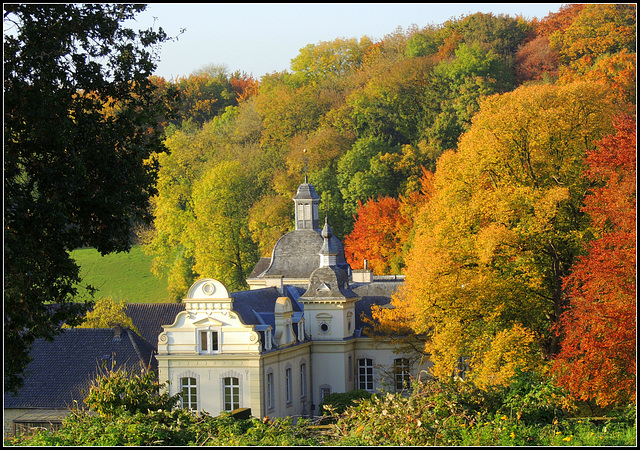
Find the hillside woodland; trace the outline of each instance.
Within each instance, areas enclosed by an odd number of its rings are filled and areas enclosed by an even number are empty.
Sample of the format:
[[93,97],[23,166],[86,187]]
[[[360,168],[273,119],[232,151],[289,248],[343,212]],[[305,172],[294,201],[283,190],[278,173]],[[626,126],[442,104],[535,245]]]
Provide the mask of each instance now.
[[[100,179],[109,203],[127,209],[109,234],[100,231],[114,220],[106,207],[78,221],[91,225],[89,235],[78,235],[68,220],[84,205],[57,193],[71,213],[57,214],[55,223],[31,219],[29,202],[21,215],[10,209],[11,224],[47,224],[46,236],[64,236],[57,241],[36,235],[28,241],[8,225],[12,256],[46,253],[45,243],[66,256],[69,249],[93,246],[103,253],[129,248],[131,223],[138,223],[137,240],[153,259],[152,273],[168,282],[167,301],[180,301],[195,280],[206,276],[221,280],[231,292],[248,288],[245,280],[260,258],[269,256],[277,240],[293,228],[293,194],[306,177],[321,196],[320,210],[343,243],[350,267],[361,270],[365,260],[376,275],[404,274],[405,282],[392,298],[392,308],[374,308],[369,325],[381,339],[392,335],[434,362],[429,380],[414,380],[412,393],[369,395],[350,407],[343,407],[353,396],[341,397],[339,414],[328,403],[325,429],[305,420],[214,417],[173,408],[177,399],[164,397],[152,374],[133,375],[113,371],[97,379],[86,402],[97,414],[74,410],[59,432],[45,432],[10,442],[16,445],[319,445],[632,445],[635,441],[636,365],[636,4],[570,4],[542,19],[478,13],[423,27],[399,28],[382,39],[346,38],[306,45],[291,61],[290,69],[259,77],[213,65],[173,80],[148,75],[150,54],[140,58],[142,70],[132,70],[124,56],[116,61],[137,74],[125,83],[132,91],[100,91],[104,81],[91,76],[90,68],[75,74],[87,83],[69,86],[69,105],[48,99],[62,118],[93,104],[91,116],[74,118],[87,132],[73,137],[79,151],[89,149],[83,137],[99,131],[95,118],[121,127],[136,139],[117,147],[119,133],[101,135],[105,149],[134,147],[127,164],[92,164],[110,168],[102,179],[75,164],[73,177],[48,177],[55,169],[25,156],[25,164],[51,181],[85,180],[72,188],[75,196]],[[104,298],[86,326],[109,326],[106,316],[117,317],[124,304]],[[67,284],[42,283],[63,292],[44,295],[31,285],[33,298],[61,298],[74,292],[70,285],[79,278],[75,265]],[[15,167],[13,178],[20,180],[9,198],[20,199],[36,186]],[[139,195],[139,185],[129,184],[132,173],[145,182],[157,168],[157,183]],[[16,113],[12,120],[20,139],[37,133],[21,131],[29,122]],[[15,304],[26,308],[20,284],[8,293]],[[125,199],[109,194],[119,182],[130,188]],[[8,90],[17,112],[23,90]],[[74,12],[72,28],[89,24]],[[164,42],[165,34],[147,36],[148,43]],[[130,219],[151,215],[151,227]],[[575,416],[609,415],[587,422]],[[108,25],[122,17],[116,6]],[[40,115],[38,99],[29,110]],[[123,9],[129,15],[141,8],[128,6]],[[8,279],[22,280],[13,268]],[[59,260],[52,275],[62,271]],[[32,26],[48,24],[34,19]]]
[[320,211],[328,216],[334,231],[344,242],[347,261],[358,270],[366,259],[375,274],[404,273],[407,281],[394,300],[395,308],[375,311],[380,333],[399,331],[423,337],[437,377],[464,373],[480,386],[506,383],[518,368],[553,374],[580,399],[595,399],[601,405],[635,400],[635,91],[636,5],[568,5],[540,20],[478,13],[434,25],[395,31],[377,42],[364,37],[309,44],[291,61],[291,70],[255,77],[213,66],[175,80],[153,79],[162,92],[175,92],[173,115],[163,118],[167,151],[152,156],[159,165],[158,194],[153,199],[154,226],[141,233],[146,251],[154,257],[153,272],[168,279],[169,300],[179,301],[194,280],[205,275],[222,280],[232,290],[246,289],[245,279],[261,256],[268,256],[278,238],[293,228],[292,197],[305,175],[321,195]]

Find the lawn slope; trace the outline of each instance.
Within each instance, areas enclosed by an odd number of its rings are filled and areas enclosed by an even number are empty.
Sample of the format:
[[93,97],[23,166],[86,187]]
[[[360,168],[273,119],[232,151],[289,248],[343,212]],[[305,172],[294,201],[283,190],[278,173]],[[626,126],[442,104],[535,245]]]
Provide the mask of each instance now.
[[124,299],[129,303],[150,303],[167,302],[167,279],[158,280],[150,271],[152,257],[145,254],[140,246],[133,246],[129,252],[114,253],[103,256],[96,250],[92,248],[85,248],[72,251],[71,255],[81,267],[81,275],[83,283],[91,285],[99,290],[95,294],[95,298],[111,296],[116,299]]

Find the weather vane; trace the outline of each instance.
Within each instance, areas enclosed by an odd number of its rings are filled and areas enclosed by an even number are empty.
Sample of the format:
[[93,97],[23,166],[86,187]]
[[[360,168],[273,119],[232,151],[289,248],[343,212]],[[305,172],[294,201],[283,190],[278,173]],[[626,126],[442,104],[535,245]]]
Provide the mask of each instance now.
[[304,159],[304,165],[305,183],[309,182],[308,181],[307,174],[307,165],[308,159],[306,153],[307,153],[307,149],[305,148],[303,149]]

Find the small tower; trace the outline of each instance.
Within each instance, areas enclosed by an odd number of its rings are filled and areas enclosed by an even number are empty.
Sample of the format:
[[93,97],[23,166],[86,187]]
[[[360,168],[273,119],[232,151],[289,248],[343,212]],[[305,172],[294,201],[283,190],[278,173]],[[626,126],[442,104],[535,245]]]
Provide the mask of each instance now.
[[340,251],[336,244],[336,241],[332,239],[333,233],[328,223],[328,217],[325,217],[325,224],[321,233],[321,235],[323,238],[323,244],[319,253],[320,255],[320,267],[328,267],[337,265],[337,256]]
[[311,335],[317,340],[343,340],[352,336],[354,332],[355,304],[359,297],[353,292],[349,286],[347,273],[337,265],[337,255],[340,250],[336,245],[327,218],[322,232],[323,244],[319,252],[320,262],[319,267],[312,272],[306,292],[299,298],[299,302],[303,304],[306,318],[305,323],[307,333]]
[[301,230],[305,229],[312,230],[319,230],[319,207],[320,197],[316,194],[315,189],[312,185],[308,183],[307,176],[305,175],[304,183],[300,185],[294,198],[293,198],[295,206],[295,222],[296,230]]

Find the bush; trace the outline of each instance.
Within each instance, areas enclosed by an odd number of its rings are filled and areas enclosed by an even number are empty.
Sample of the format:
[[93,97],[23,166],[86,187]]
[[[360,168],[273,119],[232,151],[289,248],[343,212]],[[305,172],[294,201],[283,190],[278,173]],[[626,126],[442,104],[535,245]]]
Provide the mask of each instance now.
[[360,400],[372,398],[373,394],[365,390],[354,390],[346,393],[333,393],[325,397],[320,404],[320,410],[324,416],[331,415],[342,414],[348,407],[356,405]]
[[105,374],[97,377],[93,382],[85,402],[90,409],[101,415],[111,417],[127,412],[132,413],[171,409],[179,403],[180,399],[179,393],[173,396],[161,392],[166,385],[157,381],[154,372],[149,371],[138,374],[128,372],[123,369],[109,371]]

